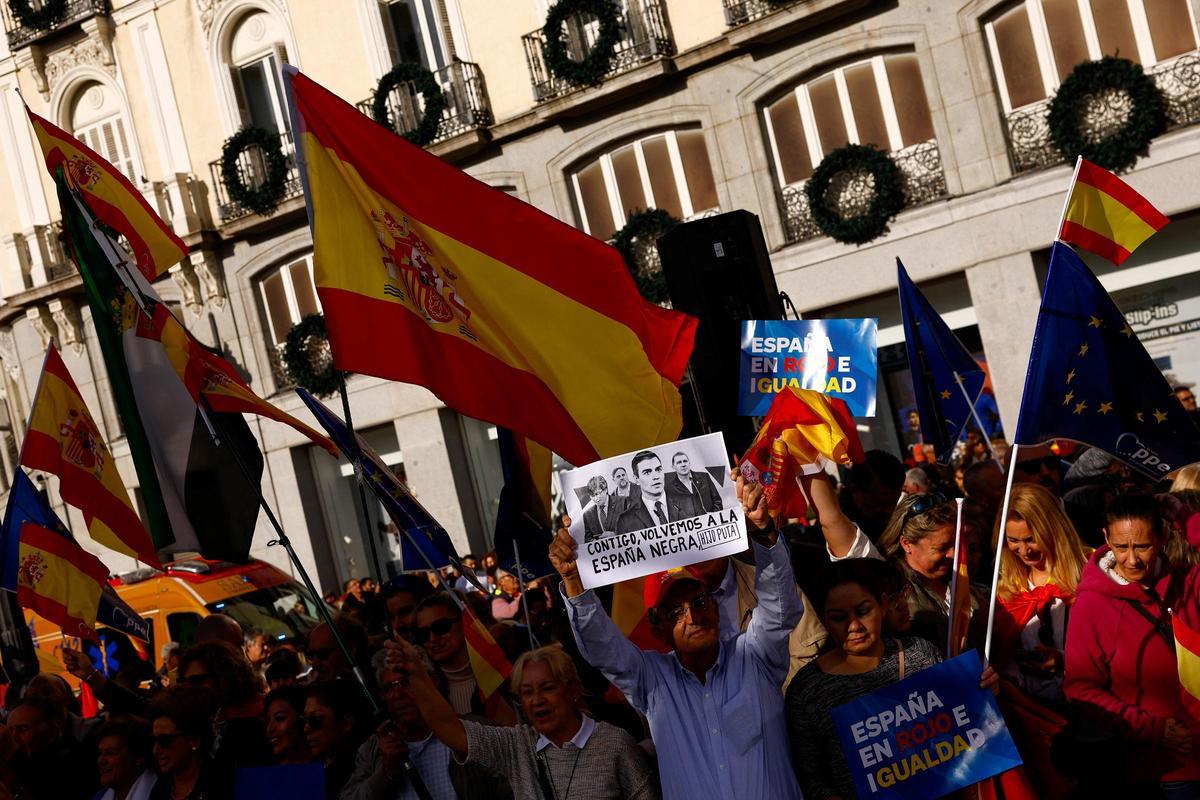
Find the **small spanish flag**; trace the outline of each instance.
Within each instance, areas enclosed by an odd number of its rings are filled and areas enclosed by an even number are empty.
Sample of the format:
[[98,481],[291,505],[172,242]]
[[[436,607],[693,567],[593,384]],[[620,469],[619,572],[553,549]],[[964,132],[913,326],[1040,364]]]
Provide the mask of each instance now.
[[57,349],[51,344],[47,351],[42,374],[31,412],[29,428],[22,448],[20,463],[32,469],[44,470],[59,476],[62,499],[80,509],[85,517],[91,537],[100,544],[156,567],[160,565],[152,539],[134,509],[113,457]]
[[1193,719],[1200,720],[1200,571],[1193,570],[1188,575],[1182,596],[1172,615],[1172,624],[1176,645],[1177,668],[1183,705]]
[[972,611],[972,598],[967,558],[967,546],[962,535],[962,520],[963,498],[957,498],[957,519],[955,539],[954,562],[950,591],[949,625],[947,647],[947,658],[952,658],[964,652]]
[[1067,203],[1059,240],[1082,248],[1107,259],[1118,265],[1122,264],[1139,245],[1168,224],[1169,220],[1129,185],[1107,170],[1080,158]]
[[83,194],[89,207],[103,223],[125,236],[140,272],[151,282],[182,259],[188,252],[187,246],[151,208],[139,190],[113,165],[92,149],[25,107],[43,154],[50,176],[55,177],[59,165],[63,167],[72,186]]
[[32,523],[26,523],[20,530],[19,557],[17,573],[17,597],[20,604],[59,626],[66,635],[95,639],[95,624],[102,591],[107,582],[108,570],[100,561],[77,544],[59,534]]
[[511,674],[512,666],[502,650],[480,620],[473,614],[468,606],[463,606],[463,631],[468,648],[471,666],[479,690],[483,699],[487,700],[501,687]]

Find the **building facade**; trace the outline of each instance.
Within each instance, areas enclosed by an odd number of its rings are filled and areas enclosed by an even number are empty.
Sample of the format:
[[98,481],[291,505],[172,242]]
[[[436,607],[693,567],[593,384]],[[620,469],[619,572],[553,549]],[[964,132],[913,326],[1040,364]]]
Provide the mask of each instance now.
[[[63,255],[57,203],[20,103],[79,136],[124,171],[192,249],[158,288],[199,340],[224,350],[261,394],[303,418],[281,363],[280,348],[292,326],[319,307],[312,281],[312,248],[278,66],[287,62],[400,131],[418,127],[428,101],[418,81],[403,81],[376,104],[373,89],[399,64],[421,64],[433,74],[445,105],[425,147],[478,178],[602,239],[611,239],[637,209],[659,207],[682,219],[741,207],[761,220],[778,283],[805,316],[879,316],[882,376],[878,417],[862,424],[870,445],[896,449],[905,442],[912,394],[902,353],[894,261],[898,256],[966,343],[987,358],[1003,423],[1014,424],[1048,252],[1071,173],[1053,148],[1046,119],[1049,99],[1076,64],[1114,53],[1141,63],[1169,99],[1170,125],[1126,178],[1176,222],[1118,269],[1091,262],[1163,367],[1182,381],[1200,381],[1200,246],[1195,186],[1200,183],[1200,0],[889,0],[617,0],[614,54],[594,81],[577,84],[558,76],[548,62],[542,29],[553,0],[2,0],[5,39],[0,42],[0,384],[0,480],[8,486],[46,344],[53,336],[113,447],[128,485],[137,489],[78,278]],[[466,551],[488,547],[500,481],[494,428],[446,409],[425,389],[354,375],[349,384],[355,424]],[[282,425],[253,420],[267,459],[262,489],[325,590],[369,570],[368,538],[374,536],[387,558],[389,535],[378,518],[360,521],[351,471]],[[803,186],[824,156],[847,143],[872,144],[892,154],[903,175],[905,206],[886,235],[858,248],[823,236],[808,210]],[[287,166],[276,208],[255,212],[229,186],[262,182],[267,163],[251,149],[229,171],[221,165],[223,142],[249,124],[276,136]],[[581,58],[597,38],[613,33],[593,18],[568,17],[564,37],[568,57]],[[287,567],[262,519],[253,554]],[[1096,111],[1099,131],[1128,117],[1119,100]],[[860,198],[850,186],[842,200],[851,211]],[[128,566],[106,552],[111,569]]]

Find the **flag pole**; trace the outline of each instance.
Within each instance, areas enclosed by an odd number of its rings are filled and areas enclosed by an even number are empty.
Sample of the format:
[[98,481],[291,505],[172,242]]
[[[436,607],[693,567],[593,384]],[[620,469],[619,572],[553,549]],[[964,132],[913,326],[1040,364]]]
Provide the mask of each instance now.
[[360,466],[361,460],[361,450],[353,423],[344,372],[335,368],[343,408],[344,420],[348,431],[352,449],[351,455],[360,507],[363,517],[363,523],[370,549],[372,564],[378,581],[382,584],[384,571],[379,558],[375,532],[371,525],[371,518]]
[[956,371],[953,372],[955,380],[967,403],[973,418],[980,431],[981,436],[983,438],[992,457],[1003,474],[1003,466],[998,457],[976,408],[974,403],[969,396],[966,390],[960,374]]
[[514,536],[513,542],[514,552],[514,558],[517,569],[517,576],[519,585],[521,602],[530,643],[531,649],[537,649],[539,644],[533,631],[529,615],[527,600],[527,595],[524,576],[524,569],[521,562],[519,551],[519,544]]
[[1061,213],[1059,222],[1053,237],[1052,242],[1056,242],[1060,239],[1061,231],[1066,219],[1070,201],[1077,178],[1081,168],[1082,160],[1082,156],[1077,156],[1077,158],[1071,180]]
[[955,629],[954,621],[955,615],[954,602],[957,596],[956,590],[959,580],[959,571],[958,567],[960,552],[962,545],[962,519],[964,498],[956,498],[956,525],[953,558],[954,565],[950,587],[949,620],[946,648],[946,659],[954,657],[954,639]]
[[990,597],[989,612],[984,645],[984,665],[989,664],[994,625],[997,606],[997,592],[1001,566],[1001,549],[1004,545],[1005,539],[1005,525],[1009,510],[1019,448],[1019,444],[1014,442],[1009,451],[1009,464],[1006,482],[1006,486],[1000,515],[998,519],[1000,532],[996,546]]

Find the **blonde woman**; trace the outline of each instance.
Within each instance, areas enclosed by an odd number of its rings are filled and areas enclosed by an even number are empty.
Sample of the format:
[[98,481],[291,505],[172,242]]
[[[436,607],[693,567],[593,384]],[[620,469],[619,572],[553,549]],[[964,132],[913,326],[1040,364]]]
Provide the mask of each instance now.
[[1038,484],[1018,483],[1013,486],[1009,514],[1003,530],[997,616],[994,643],[996,664],[1002,675],[1010,679],[1029,695],[1049,704],[1063,703],[1063,669],[1068,609],[1073,602],[1088,552],[1054,494]]
[[1186,490],[1200,490],[1200,463],[1193,463],[1185,466],[1179,469],[1176,474],[1170,489],[1170,493],[1174,493]]

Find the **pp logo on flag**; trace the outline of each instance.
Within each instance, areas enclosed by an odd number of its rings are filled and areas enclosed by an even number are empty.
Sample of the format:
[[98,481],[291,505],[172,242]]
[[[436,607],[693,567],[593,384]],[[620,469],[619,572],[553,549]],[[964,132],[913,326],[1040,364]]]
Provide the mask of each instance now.
[[99,477],[104,467],[104,457],[99,432],[93,423],[76,409],[71,409],[66,419],[60,428],[60,434],[63,438],[63,457],[71,463]]

